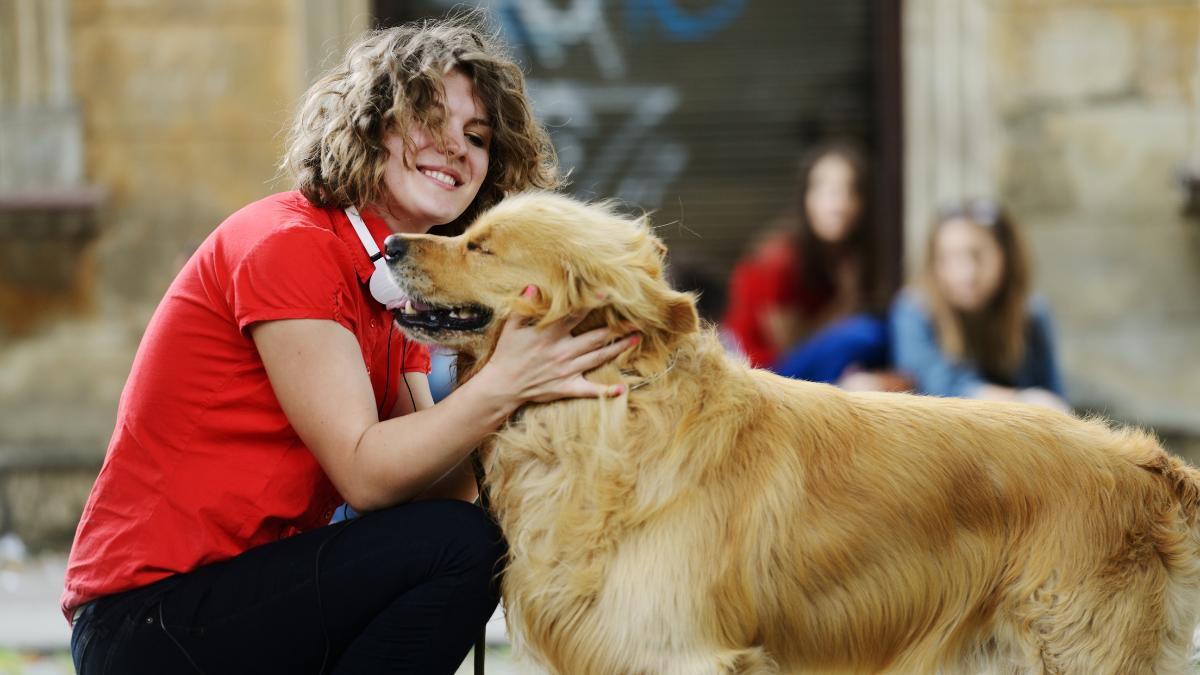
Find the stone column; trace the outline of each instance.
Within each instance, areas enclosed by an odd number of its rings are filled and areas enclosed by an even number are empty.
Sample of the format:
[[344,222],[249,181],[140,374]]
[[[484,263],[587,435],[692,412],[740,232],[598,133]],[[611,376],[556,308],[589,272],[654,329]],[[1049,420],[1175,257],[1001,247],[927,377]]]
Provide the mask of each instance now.
[[904,230],[906,267],[910,275],[923,263],[925,239],[931,219],[944,202],[970,197],[995,195],[997,180],[995,143],[996,127],[990,99],[989,61],[989,5],[983,0],[906,0],[903,26],[905,107],[905,215]]
[[82,125],[78,108],[70,86],[69,13],[68,0],[0,0],[0,68],[0,193],[57,186],[77,186],[83,181]]
[[296,3],[298,44],[297,75],[300,84],[299,88],[302,92],[322,73],[337,63],[344,55],[347,48],[360,34],[373,26],[369,0],[347,0],[335,2],[324,0],[301,0]]

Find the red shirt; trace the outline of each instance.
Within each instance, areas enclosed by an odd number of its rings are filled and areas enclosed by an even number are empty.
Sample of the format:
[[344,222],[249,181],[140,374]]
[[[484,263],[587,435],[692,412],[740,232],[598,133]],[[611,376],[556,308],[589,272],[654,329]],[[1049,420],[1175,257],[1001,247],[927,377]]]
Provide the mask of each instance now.
[[[274,195],[241,209],[216,228],[178,274],[148,325],[120,400],[114,434],[80,521],[69,559],[61,605],[69,618],[74,608],[95,598],[145,585],[168,576],[235,556],[249,549],[325,524],[342,498],[284,416],[247,328],[255,322],[280,319],[325,319],[339,322],[358,338],[382,418],[394,406],[402,371],[429,373],[429,351],[392,328],[392,316],[369,294],[366,283],[375,269],[342,210],[317,208],[296,192]],[[389,231],[384,221],[364,213],[368,228],[381,246]]]
[[791,311],[806,317],[813,317],[831,300],[831,294],[807,287],[803,282],[799,253],[790,236],[784,233],[777,233],[764,240],[751,255],[739,262],[732,273],[726,315],[721,323],[736,339],[754,367],[770,367],[780,355],[763,326],[763,315],[769,310]]

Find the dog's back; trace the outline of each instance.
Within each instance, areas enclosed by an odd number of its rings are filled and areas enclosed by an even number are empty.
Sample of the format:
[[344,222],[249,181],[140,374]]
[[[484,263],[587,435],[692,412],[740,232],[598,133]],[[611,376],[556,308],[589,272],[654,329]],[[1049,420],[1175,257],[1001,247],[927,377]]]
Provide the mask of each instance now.
[[963,668],[990,662],[1050,672],[1181,672],[1185,667],[1197,599],[1196,472],[1169,456],[1147,435],[1032,407],[885,394],[851,395],[820,385],[777,381],[765,374],[757,376],[767,389],[792,402],[792,411],[764,428],[788,427],[800,418],[807,430],[795,430],[794,458],[776,438],[763,443],[764,453],[803,478],[795,499],[797,519],[785,543],[744,528],[760,540],[747,548],[760,559],[791,561],[758,573],[771,580],[762,590],[764,642],[782,665],[820,662],[910,672]]
[[[515,498],[499,508],[507,531],[519,533],[505,590],[515,628],[544,660],[565,672],[807,672],[812,671],[975,672],[988,665],[1035,672],[1158,673],[1184,670],[1200,589],[1195,524],[1198,489],[1194,470],[1169,456],[1147,435],[1028,406],[886,394],[855,394],[747,369],[721,354],[712,336],[698,334],[663,381],[629,398],[627,408],[597,415],[597,405],[579,401],[530,410],[521,425],[502,434],[497,492]],[[522,454],[531,429],[540,429],[547,445],[571,436],[564,424],[601,443],[556,443],[552,455]]]

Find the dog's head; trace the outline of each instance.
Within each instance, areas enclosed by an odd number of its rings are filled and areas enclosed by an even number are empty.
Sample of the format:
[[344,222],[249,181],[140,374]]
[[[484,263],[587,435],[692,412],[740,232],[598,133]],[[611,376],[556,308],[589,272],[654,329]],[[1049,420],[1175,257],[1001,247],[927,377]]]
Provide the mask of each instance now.
[[[461,236],[392,235],[387,240],[388,264],[395,279],[410,299],[395,313],[398,324],[414,339],[453,348],[480,364],[488,358],[506,318],[514,312],[544,325],[571,315],[586,316],[578,332],[606,325],[621,333],[636,329],[644,335],[638,350],[647,358],[665,355],[679,337],[699,329],[693,296],[672,290],[663,278],[664,244],[650,232],[644,218],[632,219],[620,215],[608,204],[587,204],[558,194],[537,192],[510,197],[484,213]],[[521,294],[528,285],[536,286],[540,292],[532,299]]]

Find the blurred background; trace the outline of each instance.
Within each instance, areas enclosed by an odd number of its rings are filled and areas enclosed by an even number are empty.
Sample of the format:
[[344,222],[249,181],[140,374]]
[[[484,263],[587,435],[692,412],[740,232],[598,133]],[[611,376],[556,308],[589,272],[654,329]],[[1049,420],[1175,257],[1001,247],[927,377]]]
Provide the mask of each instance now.
[[[947,200],[986,194],[1002,201],[1025,228],[1034,260],[1035,286],[1055,312],[1060,360],[1071,402],[1078,409],[1153,428],[1172,451],[1200,459],[1200,1],[1182,0],[494,0],[485,6],[526,71],[537,112],[550,127],[573,192],[586,197],[615,197],[651,212],[677,266],[708,291],[705,310],[715,320],[733,266],[759,234],[796,210],[798,157],[823,137],[852,138],[868,150],[879,271],[897,287],[917,268],[935,209]],[[172,277],[195,246],[226,216],[252,200],[291,187],[275,170],[290,113],[307,85],[363,30],[443,13],[463,3],[440,0],[0,0],[0,651],[0,673],[63,667],[28,655],[65,649],[66,626],[56,608],[63,558],[109,439],[118,399],[142,331]]]

